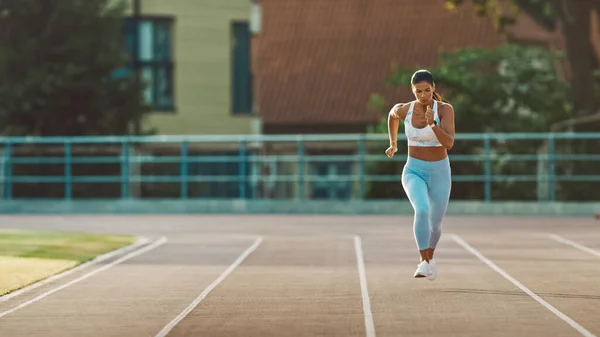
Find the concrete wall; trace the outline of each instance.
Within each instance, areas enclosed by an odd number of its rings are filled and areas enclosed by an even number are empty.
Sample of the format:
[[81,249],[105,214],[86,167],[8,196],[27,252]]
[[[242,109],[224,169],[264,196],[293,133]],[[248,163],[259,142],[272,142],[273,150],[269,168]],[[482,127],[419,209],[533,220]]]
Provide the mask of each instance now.
[[[338,201],[286,200],[189,200],[115,200],[75,201],[33,201],[3,200],[0,204],[0,214],[314,214],[359,215],[367,214],[376,215],[396,214],[401,215],[413,215],[411,205],[406,201],[356,201],[342,202]],[[596,214],[600,214],[600,203],[548,203],[526,202],[500,202],[456,201],[449,204],[448,215],[546,216],[583,217],[592,217]]]

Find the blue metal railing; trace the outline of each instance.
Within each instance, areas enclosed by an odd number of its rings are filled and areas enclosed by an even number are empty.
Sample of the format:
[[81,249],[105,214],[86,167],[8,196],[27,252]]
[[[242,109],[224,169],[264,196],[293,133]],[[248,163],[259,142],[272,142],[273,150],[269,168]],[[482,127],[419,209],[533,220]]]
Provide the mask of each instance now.
[[[230,198],[296,198],[301,199],[317,197],[319,193],[330,195],[337,188],[346,191],[343,197],[356,199],[381,198],[386,187],[377,183],[394,183],[397,189],[400,179],[398,166],[387,169],[381,168],[392,163],[400,164],[407,159],[403,136],[399,134],[400,152],[391,160],[383,154],[387,144],[387,134],[343,134],[339,135],[230,135],[115,137],[10,137],[0,138],[3,145],[3,164],[0,179],[4,199],[19,198],[80,198],[84,193],[86,198],[100,198],[94,193],[118,185],[118,195],[105,192],[108,198],[158,197],[163,198],[225,197]],[[557,200],[557,186],[564,182],[594,184],[600,182],[600,150],[600,133],[514,133],[492,134],[458,134],[451,155],[454,182],[475,184],[468,189],[482,189],[480,199],[491,201],[496,190],[519,183],[534,183],[537,188],[537,200]],[[52,174],[42,167],[51,167],[62,174]],[[587,142],[587,151],[575,150]],[[36,188],[45,191],[45,197],[36,192]],[[506,193],[518,194],[515,187]],[[146,189],[139,184],[154,186]],[[518,195],[507,196],[519,200]],[[265,190],[278,191],[270,194]]]

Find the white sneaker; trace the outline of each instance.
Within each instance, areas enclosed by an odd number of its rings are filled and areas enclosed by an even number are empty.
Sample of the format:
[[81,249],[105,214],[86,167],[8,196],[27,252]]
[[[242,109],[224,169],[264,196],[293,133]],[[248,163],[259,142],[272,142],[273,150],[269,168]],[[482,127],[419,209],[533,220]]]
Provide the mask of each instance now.
[[431,275],[431,270],[430,266],[426,261],[422,261],[418,266],[414,274],[414,277],[417,278],[429,277],[430,273]]
[[437,265],[435,260],[433,259],[432,258],[429,262],[430,270],[431,271],[430,275],[427,276],[427,278],[431,281],[435,280],[437,277]]

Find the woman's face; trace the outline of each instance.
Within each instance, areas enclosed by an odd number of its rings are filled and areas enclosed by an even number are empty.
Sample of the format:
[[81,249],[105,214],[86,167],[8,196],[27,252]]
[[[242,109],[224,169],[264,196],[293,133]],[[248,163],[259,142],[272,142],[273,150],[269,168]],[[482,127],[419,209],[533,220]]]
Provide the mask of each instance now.
[[420,82],[412,85],[414,96],[421,104],[426,105],[431,104],[433,97],[433,93],[436,87],[425,81]]

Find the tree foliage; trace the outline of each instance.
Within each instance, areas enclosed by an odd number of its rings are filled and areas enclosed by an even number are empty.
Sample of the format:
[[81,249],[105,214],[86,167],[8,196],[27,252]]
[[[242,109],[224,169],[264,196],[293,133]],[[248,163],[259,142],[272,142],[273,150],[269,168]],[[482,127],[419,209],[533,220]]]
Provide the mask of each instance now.
[[142,97],[142,87],[134,76],[122,77],[114,76],[116,70],[127,67],[128,61],[123,42],[122,22],[126,3],[109,0],[0,0],[0,132],[6,135],[72,136],[77,135],[122,135],[130,133],[132,123],[140,120],[151,110],[145,104]]
[[[467,48],[440,54],[440,66],[432,70],[439,90],[450,101],[455,109],[456,133],[505,132],[545,132],[553,123],[569,118],[572,114],[572,108],[567,98],[570,86],[558,77],[553,64],[562,58],[561,54],[540,48],[506,44],[495,49]],[[459,175],[484,175],[483,162],[453,160],[453,173],[460,187],[453,190],[453,199],[483,199],[483,183],[461,183]],[[495,184],[492,193],[494,199],[512,198],[521,199],[537,199],[536,183],[524,183],[517,181],[507,181],[501,184]],[[504,160],[500,158],[492,161],[492,174],[497,175],[537,175],[536,161]],[[494,156],[513,154],[528,154],[535,157],[544,144],[539,141],[511,141],[491,143]],[[465,155],[478,155],[484,152],[482,141],[457,141],[451,152],[455,158]],[[407,86],[414,70],[395,67],[387,81],[391,86]],[[400,192],[396,185],[393,193],[384,184],[373,184],[370,193],[370,197],[389,197]],[[401,169],[402,162],[394,162],[369,168],[379,174],[393,174]],[[387,122],[385,116],[374,132],[387,132]],[[394,102],[382,103],[380,98],[372,100],[380,103],[380,107],[385,114]],[[404,131],[401,124],[399,134]]]
[[503,0],[445,0],[446,7],[451,10],[468,1],[472,3],[477,14],[482,16],[486,15],[492,18],[500,31],[504,31],[507,25],[513,24],[520,13],[526,13],[543,27],[550,30],[560,28],[566,44],[566,52],[572,75],[570,81],[572,88],[570,99],[573,102],[576,114],[583,115],[591,113],[597,109],[599,100],[593,95],[594,79],[593,74],[598,62],[594,53],[591,36],[591,23],[590,14],[594,11],[600,12],[600,0],[511,0],[507,3]]
[[[562,54],[539,48],[508,44],[492,49],[471,47],[441,54],[440,66],[432,70],[435,74],[436,84],[446,97],[450,97],[456,112],[456,122],[462,132],[536,132],[547,131],[551,124],[570,116],[571,106],[567,100],[568,84],[561,81],[558,77],[554,67],[555,61],[562,58]],[[394,68],[387,84],[396,86],[409,84],[414,69]]]

